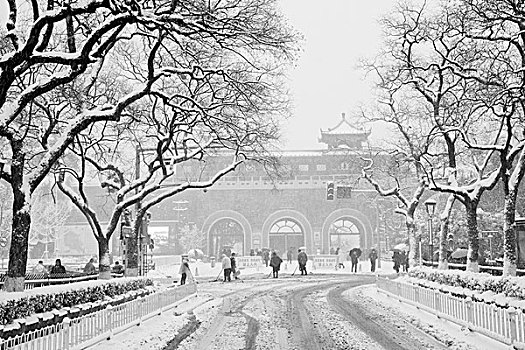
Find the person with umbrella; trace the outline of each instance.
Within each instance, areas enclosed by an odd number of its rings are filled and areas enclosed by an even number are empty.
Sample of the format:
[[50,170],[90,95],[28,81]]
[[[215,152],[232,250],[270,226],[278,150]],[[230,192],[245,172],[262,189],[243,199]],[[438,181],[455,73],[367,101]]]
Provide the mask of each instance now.
[[351,272],[353,272],[357,273],[358,259],[360,257],[361,253],[361,249],[357,248],[352,248],[349,253],[351,261]]

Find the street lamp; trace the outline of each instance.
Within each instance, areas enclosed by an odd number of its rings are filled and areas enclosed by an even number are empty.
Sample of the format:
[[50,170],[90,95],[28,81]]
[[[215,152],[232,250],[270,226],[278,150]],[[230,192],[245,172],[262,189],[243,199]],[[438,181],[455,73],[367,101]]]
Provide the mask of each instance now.
[[433,267],[433,234],[432,219],[434,215],[437,202],[434,199],[430,198],[428,200],[424,202],[428,216],[429,234],[429,238],[430,258],[431,264]]
[[489,252],[490,260],[493,260],[493,248],[492,241],[494,237],[494,234],[498,233],[498,231],[481,231],[481,235],[486,234],[488,235],[486,236],[489,240]]

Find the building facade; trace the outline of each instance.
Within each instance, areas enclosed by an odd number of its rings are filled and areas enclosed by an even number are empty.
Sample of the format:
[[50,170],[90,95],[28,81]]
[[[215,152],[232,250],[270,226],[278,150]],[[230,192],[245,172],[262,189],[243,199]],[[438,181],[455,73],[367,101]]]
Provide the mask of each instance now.
[[[337,248],[347,251],[358,246],[363,250],[388,245],[388,238],[382,233],[379,219],[382,212],[377,200],[379,196],[369,184],[360,178],[363,166],[367,163],[362,159],[371,156],[372,152],[367,146],[368,131],[355,128],[344,116],[335,128],[321,131],[320,141],[326,145],[325,149],[306,151],[284,151],[277,155],[282,166],[279,177],[272,177],[258,164],[244,163],[234,172],[222,178],[211,188],[204,190],[188,190],[152,208],[148,231],[155,243],[154,254],[171,254],[184,252],[180,244],[181,235],[191,232],[203,235],[204,242],[200,248],[209,256],[216,256],[228,248],[242,255],[249,255],[251,251],[266,248],[284,253],[289,250],[296,252],[299,247],[306,247],[307,252],[328,254]],[[229,156],[216,156],[213,162],[186,164],[176,169],[177,175],[173,183],[189,180],[204,179],[229,162]],[[83,249],[96,251],[96,240],[88,233],[89,229],[80,216],[73,216],[61,237],[58,245],[63,254],[68,255],[67,249],[79,249],[70,236],[76,232],[82,232],[83,240],[93,239],[92,246],[83,241]],[[113,254],[117,255],[118,242],[113,240]],[[99,188],[93,191],[100,191],[103,199],[103,190]]]

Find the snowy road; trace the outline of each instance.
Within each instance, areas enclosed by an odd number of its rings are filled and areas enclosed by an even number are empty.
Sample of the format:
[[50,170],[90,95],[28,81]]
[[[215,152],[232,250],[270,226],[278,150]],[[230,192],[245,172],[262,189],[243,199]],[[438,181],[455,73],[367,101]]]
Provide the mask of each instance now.
[[375,280],[370,276],[347,276],[317,275],[271,279],[249,279],[227,283],[199,283],[199,294],[209,302],[196,304],[193,311],[189,310],[191,317],[185,327],[179,331],[174,339],[165,349],[280,349],[284,350],[353,349],[441,349],[448,348],[406,322],[400,317],[385,314],[385,310],[378,304],[356,296],[355,287],[371,283]]
[[505,348],[449,325],[445,321],[378,293],[373,285],[375,277],[363,274],[351,275],[317,274],[298,276],[285,275],[280,279],[267,278],[262,274],[247,276],[240,280],[228,283],[212,282],[206,278],[201,278],[198,284],[198,295],[170,310],[95,346],[89,349],[134,350],[142,349],[159,350],[310,350],[314,349],[339,350],[357,349],[361,350],[392,349],[451,349],[455,350],[492,349]]

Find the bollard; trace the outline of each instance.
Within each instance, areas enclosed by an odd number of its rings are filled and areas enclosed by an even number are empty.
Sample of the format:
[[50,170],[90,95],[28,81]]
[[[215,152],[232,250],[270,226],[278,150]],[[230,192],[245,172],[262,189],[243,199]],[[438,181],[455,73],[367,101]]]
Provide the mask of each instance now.
[[197,277],[199,276],[198,267],[195,267],[195,272],[194,276]]
[[215,261],[215,257],[211,257],[210,259],[211,263],[211,268],[214,268],[216,263]]

